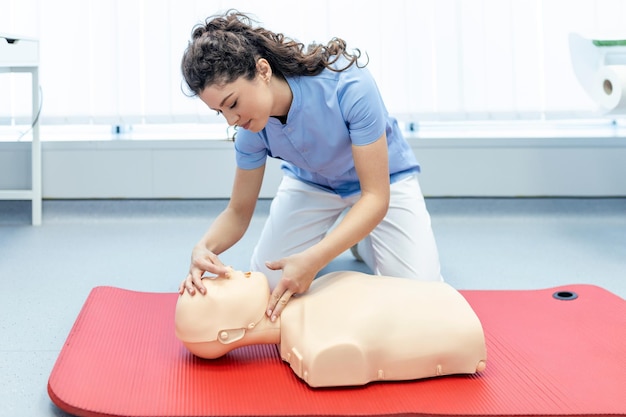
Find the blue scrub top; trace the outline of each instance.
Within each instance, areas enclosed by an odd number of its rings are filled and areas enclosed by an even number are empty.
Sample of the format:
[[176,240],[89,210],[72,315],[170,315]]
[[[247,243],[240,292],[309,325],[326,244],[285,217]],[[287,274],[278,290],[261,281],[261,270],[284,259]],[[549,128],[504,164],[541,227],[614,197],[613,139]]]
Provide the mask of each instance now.
[[[419,165],[411,148],[402,135],[396,120],[389,115],[376,84],[368,69],[353,66],[341,72],[336,72],[326,69],[316,76],[286,77],[294,98],[287,117],[287,124],[282,124],[277,118],[270,118],[265,128],[257,133],[239,128],[235,139],[236,161],[240,169],[254,169],[264,165],[267,157],[283,159],[282,168],[284,172],[310,184],[345,197],[359,193],[360,187],[351,150],[352,145],[367,145],[377,140],[385,131],[387,136],[390,174],[390,183],[413,172],[419,172]],[[341,59],[335,64],[340,68],[345,66],[348,61]]]

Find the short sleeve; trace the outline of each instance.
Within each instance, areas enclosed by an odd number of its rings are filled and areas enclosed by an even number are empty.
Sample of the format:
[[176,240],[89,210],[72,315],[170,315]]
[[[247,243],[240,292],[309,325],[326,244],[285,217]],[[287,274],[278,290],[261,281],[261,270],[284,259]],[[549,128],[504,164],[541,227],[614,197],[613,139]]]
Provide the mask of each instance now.
[[249,170],[258,168],[265,164],[268,155],[268,151],[262,136],[262,132],[256,133],[245,130],[242,129],[236,133],[234,148],[235,146],[236,160],[237,166],[242,169]]
[[385,132],[388,114],[377,86],[370,72],[365,68],[359,68],[354,65],[349,69],[345,71],[345,75],[342,79],[338,91],[338,97],[343,115],[349,130],[352,143],[356,145],[366,145],[375,141]]

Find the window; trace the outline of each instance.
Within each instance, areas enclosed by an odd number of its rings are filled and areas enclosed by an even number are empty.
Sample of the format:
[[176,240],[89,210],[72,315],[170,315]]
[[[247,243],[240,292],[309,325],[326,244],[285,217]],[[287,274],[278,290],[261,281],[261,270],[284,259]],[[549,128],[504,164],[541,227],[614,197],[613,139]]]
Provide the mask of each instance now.
[[[617,33],[626,39],[626,2],[619,0],[386,0],[366,5],[361,0],[320,0],[313,2],[296,2],[289,0],[253,1],[159,0],[3,0],[3,12],[0,16],[0,31],[40,38],[40,77],[44,101],[40,120],[42,124],[91,124],[120,125],[188,123],[224,123],[198,100],[186,97],[181,91],[180,60],[193,26],[208,16],[232,7],[251,13],[268,28],[307,43],[311,41],[325,42],[333,36],[343,37],[350,47],[357,47],[369,55],[369,65],[385,97],[389,111],[405,122],[437,122],[566,119],[594,116],[595,105],[579,84],[572,70],[568,40],[569,32],[596,34]],[[0,76],[0,124],[25,123],[30,117],[31,107],[18,93],[30,83],[18,75]]]

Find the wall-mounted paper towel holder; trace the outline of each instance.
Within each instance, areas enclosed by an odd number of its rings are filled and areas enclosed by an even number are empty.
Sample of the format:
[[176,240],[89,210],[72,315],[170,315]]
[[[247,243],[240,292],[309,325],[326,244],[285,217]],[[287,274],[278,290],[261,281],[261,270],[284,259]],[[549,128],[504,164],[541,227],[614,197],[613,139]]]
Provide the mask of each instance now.
[[569,40],[571,58],[574,72],[583,88],[596,103],[600,106],[604,113],[626,113],[626,40],[593,39],[584,37],[577,33],[570,33]]

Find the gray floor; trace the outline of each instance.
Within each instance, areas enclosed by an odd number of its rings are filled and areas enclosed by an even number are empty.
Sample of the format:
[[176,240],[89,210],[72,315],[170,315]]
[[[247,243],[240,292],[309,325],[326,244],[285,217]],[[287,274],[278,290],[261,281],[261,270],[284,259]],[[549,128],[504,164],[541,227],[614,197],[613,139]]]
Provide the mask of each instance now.
[[[226,201],[114,201],[44,201],[43,226],[30,227],[30,203],[0,200],[0,416],[67,416],[51,403],[46,391],[47,380],[66,337],[88,293],[94,286],[109,285],[142,291],[174,292],[187,270],[191,248],[217,213],[225,206]],[[593,283],[626,298],[626,199],[428,199],[445,279],[458,289],[525,289],[546,288],[574,283]],[[267,213],[268,201],[262,201],[248,233],[239,244],[221,257],[223,261],[239,269],[247,269],[247,259]],[[349,253],[344,253],[325,270],[364,269],[364,265],[353,260]]]

